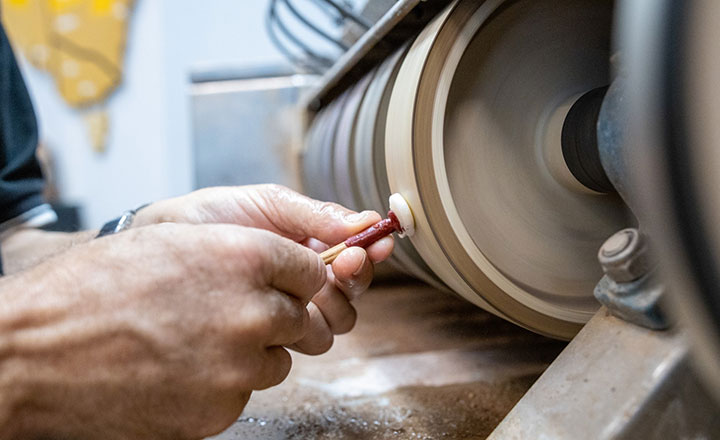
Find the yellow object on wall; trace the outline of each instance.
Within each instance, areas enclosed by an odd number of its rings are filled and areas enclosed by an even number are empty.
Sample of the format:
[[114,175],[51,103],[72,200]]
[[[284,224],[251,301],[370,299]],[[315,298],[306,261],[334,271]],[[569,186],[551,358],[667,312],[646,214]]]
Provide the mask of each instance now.
[[20,50],[35,67],[48,71],[52,76],[62,97],[73,107],[86,107],[100,103],[122,82],[123,64],[127,33],[127,24],[134,0],[0,0],[3,23],[15,48]]

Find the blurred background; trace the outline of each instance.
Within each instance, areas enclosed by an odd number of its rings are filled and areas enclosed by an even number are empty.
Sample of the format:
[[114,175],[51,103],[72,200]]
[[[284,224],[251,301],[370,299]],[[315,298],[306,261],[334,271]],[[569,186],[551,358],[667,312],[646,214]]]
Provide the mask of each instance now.
[[[201,186],[275,181],[295,187],[297,176],[283,168],[293,166],[287,153],[300,122],[294,106],[302,89],[308,87],[345,49],[362,31],[362,24],[348,20],[347,12],[362,12],[365,0],[334,2],[310,0],[279,1],[267,0],[1,0],[0,13],[19,60],[37,112],[44,158],[51,183],[48,194],[56,206],[70,211],[65,220],[83,227],[98,227],[125,210],[147,202],[182,194]],[[377,18],[387,9],[374,2],[375,11],[366,11],[367,21]]]

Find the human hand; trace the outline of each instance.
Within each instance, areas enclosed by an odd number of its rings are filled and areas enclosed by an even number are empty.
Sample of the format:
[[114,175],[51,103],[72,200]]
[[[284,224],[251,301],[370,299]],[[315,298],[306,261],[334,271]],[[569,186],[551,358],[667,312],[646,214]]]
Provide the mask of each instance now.
[[[320,252],[381,220],[380,214],[372,211],[356,213],[337,204],[317,201],[279,185],[256,185],[239,187],[219,187],[203,189],[180,197],[154,203],[138,212],[134,226],[167,222],[199,224],[216,223],[236,224],[268,230],[310,247]],[[333,342],[333,335],[342,334],[352,329],[356,320],[356,312],[350,302],[367,289],[373,277],[373,264],[384,260],[392,253],[394,239],[390,236],[378,241],[366,249],[352,248],[343,251],[328,269],[327,282],[313,299],[308,308],[311,319],[310,330],[305,338],[291,347],[306,354],[319,354],[328,350]]]
[[200,438],[219,432],[237,419],[252,391],[269,387],[285,379],[292,361],[283,346],[297,344],[309,330],[308,300],[326,285],[327,269],[314,251],[271,232],[231,225],[185,225],[167,224],[139,228],[79,245],[24,272],[0,279],[3,306],[0,310],[0,438],[164,438],[181,439]]

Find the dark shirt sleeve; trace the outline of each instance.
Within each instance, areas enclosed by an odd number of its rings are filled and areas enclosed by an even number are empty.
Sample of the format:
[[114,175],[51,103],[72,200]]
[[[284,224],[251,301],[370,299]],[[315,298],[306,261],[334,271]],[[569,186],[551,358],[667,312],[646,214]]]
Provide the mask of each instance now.
[[30,98],[4,28],[0,24],[0,226],[44,204],[42,193],[44,182],[40,167],[35,154],[38,142],[38,129],[35,115]]

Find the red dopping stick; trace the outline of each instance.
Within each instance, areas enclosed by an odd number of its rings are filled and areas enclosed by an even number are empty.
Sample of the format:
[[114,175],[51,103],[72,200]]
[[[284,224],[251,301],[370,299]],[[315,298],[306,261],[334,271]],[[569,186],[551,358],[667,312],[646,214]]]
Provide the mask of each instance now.
[[384,237],[388,236],[394,232],[404,232],[395,214],[391,211],[388,211],[388,218],[384,219],[355,235],[347,239],[343,242],[327,250],[320,254],[326,264],[331,264],[340,253],[347,248],[355,246],[365,248]]

